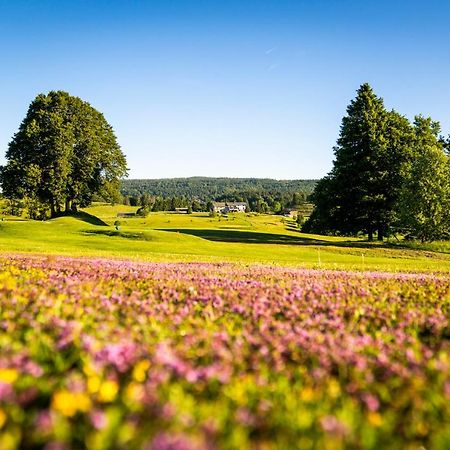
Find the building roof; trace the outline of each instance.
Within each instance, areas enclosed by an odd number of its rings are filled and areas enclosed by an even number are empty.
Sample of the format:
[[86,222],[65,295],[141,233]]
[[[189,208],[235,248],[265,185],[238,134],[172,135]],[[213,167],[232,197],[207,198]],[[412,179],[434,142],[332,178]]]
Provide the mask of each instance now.
[[234,206],[247,206],[247,202],[215,202],[212,204],[216,207]]

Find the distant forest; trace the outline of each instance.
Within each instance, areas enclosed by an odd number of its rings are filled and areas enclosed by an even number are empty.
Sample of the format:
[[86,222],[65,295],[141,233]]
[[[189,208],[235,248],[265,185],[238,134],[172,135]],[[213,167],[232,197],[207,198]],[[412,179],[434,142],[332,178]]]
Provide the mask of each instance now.
[[308,201],[309,196],[313,193],[317,180],[282,180],[251,178],[231,178],[193,177],[191,178],[154,179],[131,179],[122,181],[121,190],[125,203],[138,206],[142,206],[154,211],[163,210],[172,210],[176,207],[191,207],[193,211],[198,210],[209,210],[212,201],[242,201],[247,202],[251,211],[264,212],[279,212],[286,208],[294,208],[300,206]]
[[150,179],[127,179],[122,181],[121,191],[124,196],[139,196],[144,194],[148,194],[152,196],[171,197],[179,197],[184,196],[190,199],[196,199],[206,201],[228,195],[233,195],[238,192],[252,192],[289,193],[302,192],[309,196],[314,190],[317,180],[282,180],[251,178],[225,178],[203,177],[192,177],[190,178]]

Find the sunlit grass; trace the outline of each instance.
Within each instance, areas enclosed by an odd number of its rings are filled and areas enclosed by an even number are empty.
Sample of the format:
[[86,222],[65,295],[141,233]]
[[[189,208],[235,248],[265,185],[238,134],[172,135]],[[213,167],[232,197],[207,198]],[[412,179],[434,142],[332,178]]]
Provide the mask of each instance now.
[[211,217],[206,213],[197,213],[192,215],[168,213],[151,213],[146,219],[141,217],[120,219],[121,225],[118,231],[114,227],[118,212],[134,212],[137,208],[120,205],[113,206],[97,204],[85,210],[88,215],[77,217],[62,217],[44,222],[34,221],[18,221],[8,217],[0,223],[0,251],[53,254],[94,257],[107,257],[148,261],[192,261],[215,262],[227,261],[248,264],[264,264],[328,268],[332,269],[434,271],[446,271],[450,269],[450,255],[432,251],[424,252],[420,249],[397,247],[391,245],[369,244],[361,240],[339,237],[329,237],[300,233],[292,220],[274,215],[236,214],[225,217]]

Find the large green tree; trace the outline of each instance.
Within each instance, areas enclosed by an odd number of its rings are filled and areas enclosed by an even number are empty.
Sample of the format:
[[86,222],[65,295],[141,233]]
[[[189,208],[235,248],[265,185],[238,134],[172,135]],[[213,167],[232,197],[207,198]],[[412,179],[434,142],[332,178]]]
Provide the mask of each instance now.
[[86,206],[91,202],[94,195],[108,193],[113,196],[119,189],[119,180],[127,174],[126,159],[119,146],[113,130],[102,114],[85,101],[61,91],[53,91],[47,94],[40,94],[31,103],[26,116],[9,145],[6,155],[7,163],[1,170],[0,179],[4,196],[12,200],[24,200],[30,205],[47,205],[53,215],[58,214],[63,208],[67,211],[76,210],[78,206]]
[[423,242],[448,237],[450,230],[450,162],[449,157],[444,150],[444,141],[439,137],[440,127],[439,123],[427,118],[417,116],[414,122],[414,157],[406,168],[404,181],[398,203],[399,219],[401,226],[408,232]]
[[366,232],[370,241],[377,230],[380,241],[394,219],[394,206],[397,200],[401,184],[401,167],[410,156],[411,127],[406,119],[394,111],[390,112],[386,111],[382,99],[376,96],[369,84],[365,83],[359,88],[356,97],[347,108],[347,114],[342,120],[340,135],[334,150],[335,158],[332,170],[316,187],[313,197],[316,207],[305,228],[311,231],[350,234]]

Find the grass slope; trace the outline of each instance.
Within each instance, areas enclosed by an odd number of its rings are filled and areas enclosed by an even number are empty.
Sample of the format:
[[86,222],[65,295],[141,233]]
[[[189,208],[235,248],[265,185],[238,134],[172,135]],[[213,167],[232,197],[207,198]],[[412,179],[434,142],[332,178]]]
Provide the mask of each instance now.
[[237,214],[224,218],[212,218],[203,213],[188,215],[168,213],[154,213],[145,218],[120,219],[122,224],[118,232],[113,225],[117,218],[117,212],[133,212],[136,208],[124,206],[112,206],[97,204],[74,217],[62,217],[44,222],[3,220],[0,224],[0,252],[22,252],[97,257],[109,257],[150,261],[229,261],[233,262],[347,269],[368,270],[383,270],[448,271],[450,267],[450,255],[444,253],[401,248],[390,245],[371,244],[358,240],[302,234],[296,230],[293,223],[278,216]]

